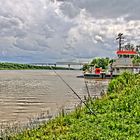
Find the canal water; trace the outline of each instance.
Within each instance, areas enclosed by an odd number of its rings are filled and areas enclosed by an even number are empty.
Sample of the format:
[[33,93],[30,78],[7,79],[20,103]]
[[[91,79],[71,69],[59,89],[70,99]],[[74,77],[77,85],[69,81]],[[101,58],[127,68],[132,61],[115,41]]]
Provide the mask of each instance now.
[[[10,71],[12,70],[8,70],[6,71],[0,71],[0,125],[4,125],[8,123],[8,124],[12,122],[26,123],[30,118],[37,117],[43,115],[53,115],[57,113],[63,108],[67,110],[72,110],[79,102],[78,98],[73,94],[73,93],[65,84],[54,72],[55,71],[43,70],[23,70],[15,71],[17,70]],[[87,94],[85,83],[83,78],[78,78],[75,76],[81,75],[83,71],[59,71],[58,69],[57,73],[72,87],[81,98],[85,98],[83,97],[88,95]],[[100,94],[101,90],[106,88],[108,82],[107,81],[103,81],[87,80],[88,88],[89,86],[90,94],[93,96],[100,96]]]

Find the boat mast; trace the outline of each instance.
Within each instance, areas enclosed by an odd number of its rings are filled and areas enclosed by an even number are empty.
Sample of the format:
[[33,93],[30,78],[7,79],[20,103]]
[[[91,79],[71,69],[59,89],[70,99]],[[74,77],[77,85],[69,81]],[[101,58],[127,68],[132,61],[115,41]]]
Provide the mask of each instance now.
[[119,40],[119,50],[122,50],[122,45],[121,47],[122,43],[123,38],[124,40],[123,33],[119,33],[117,38],[115,39],[118,40]]

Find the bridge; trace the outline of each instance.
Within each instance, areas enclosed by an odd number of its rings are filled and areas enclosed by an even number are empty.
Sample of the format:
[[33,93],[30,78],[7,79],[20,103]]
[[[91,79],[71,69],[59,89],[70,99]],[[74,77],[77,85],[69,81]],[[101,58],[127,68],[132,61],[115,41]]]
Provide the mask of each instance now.
[[30,65],[39,66],[56,66],[54,67],[59,66],[68,66],[66,67],[71,68],[73,66],[77,66],[81,67],[85,64],[87,64],[87,62],[58,62],[54,63],[30,63]]
[[30,63],[30,65],[39,66],[56,66],[56,63]]

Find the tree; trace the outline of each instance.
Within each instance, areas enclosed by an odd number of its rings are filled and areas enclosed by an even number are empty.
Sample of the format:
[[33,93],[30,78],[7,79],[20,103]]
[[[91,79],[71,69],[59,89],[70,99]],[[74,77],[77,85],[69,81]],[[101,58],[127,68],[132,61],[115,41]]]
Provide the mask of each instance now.
[[136,48],[136,50],[139,54],[140,56],[140,45],[137,45]]
[[109,64],[110,60],[108,57],[106,58],[96,58],[91,61],[90,65],[94,66],[94,67],[98,68],[102,67],[102,69],[106,69]]
[[130,50],[128,51],[133,50],[134,50],[134,45],[129,43],[128,43],[124,46],[125,50]]
[[88,64],[84,64],[83,67],[83,71],[89,70],[89,66],[90,67]]

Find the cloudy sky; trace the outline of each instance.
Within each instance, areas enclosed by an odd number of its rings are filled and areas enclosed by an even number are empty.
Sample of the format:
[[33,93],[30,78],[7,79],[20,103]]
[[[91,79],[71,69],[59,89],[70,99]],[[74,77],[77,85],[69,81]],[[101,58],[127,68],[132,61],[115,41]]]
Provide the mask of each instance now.
[[140,0],[21,0],[0,0],[0,61],[25,62],[50,62],[79,60],[83,60],[96,57],[115,57],[114,53],[117,47],[117,43],[115,40],[115,38],[119,32],[123,32],[128,41],[136,44],[140,44]]

